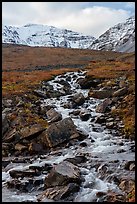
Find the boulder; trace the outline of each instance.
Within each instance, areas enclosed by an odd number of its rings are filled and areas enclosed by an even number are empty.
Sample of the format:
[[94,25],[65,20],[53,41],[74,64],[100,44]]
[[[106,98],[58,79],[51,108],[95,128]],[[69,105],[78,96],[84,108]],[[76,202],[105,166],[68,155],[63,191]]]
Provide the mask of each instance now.
[[62,120],[62,115],[55,110],[55,109],[52,108],[46,112],[47,118],[49,123],[57,122],[58,121]]
[[125,95],[127,93],[128,89],[127,87],[122,87],[124,88],[119,89],[113,93],[113,97],[117,97]]
[[108,98],[112,96],[112,91],[110,90],[90,90],[88,94],[89,97],[91,97],[99,99],[103,99]]
[[96,112],[103,113],[107,112],[106,111],[106,110],[111,103],[111,100],[108,98],[106,99],[96,107]]
[[79,93],[77,94],[72,97],[72,101],[76,103],[77,105],[81,105],[85,102],[85,98],[83,94],[81,93]]
[[2,114],[2,134],[3,136],[6,132],[7,130],[8,132],[9,125],[8,118],[7,120],[7,116],[4,112],[4,114]]
[[101,115],[102,116],[97,116],[95,120],[95,123],[97,123],[101,124],[106,122],[106,118],[105,117]]
[[42,141],[42,143],[46,145],[48,147],[53,147],[66,141],[70,141],[68,140],[73,139],[79,137],[79,135],[74,124],[74,123],[71,118],[66,118],[62,120],[51,124],[41,135],[40,137]]
[[122,180],[119,185],[119,187],[122,191],[129,192],[135,184],[135,181],[131,180]]
[[99,83],[100,83],[100,79],[96,79],[91,76],[86,76],[83,80],[83,78],[78,79],[77,83],[81,86],[82,89],[87,89],[92,88],[90,87],[96,88]]
[[3,138],[3,142],[18,142],[20,140],[20,136],[17,130],[15,129],[17,128],[13,128],[12,130],[7,132],[4,136]]
[[11,170],[10,169],[9,173],[12,178],[17,178],[22,177],[22,178],[26,177],[39,176],[41,173],[37,171],[28,169],[21,170],[15,169]]
[[78,185],[81,181],[80,171],[78,167],[71,163],[67,161],[63,161],[53,167],[48,175],[45,179],[45,187],[47,188],[57,186],[67,185],[69,183],[78,183]]
[[75,157],[71,158],[67,158],[63,161],[67,161],[70,162],[75,165],[82,163],[87,161],[87,159],[85,155],[76,155]]
[[87,111],[81,111],[79,115],[82,121],[86,121],[91,117],[91,113],[90,112],[86,110]]
[[126,170],[135,171],[135,161],[127,161],[125,164],[125,168]]
[[74,183],[70,183],[65,186],[57,186],[50,188],[46,189],[43,193],[42,191],[42,194],[38,196],[38,201],[43,201],[44,197],[57,201],[61,200],[66,198],[72,194],[73,194],[78,191],[80,187],[79,186],[78,184]]
[[45,130],[45,128],[44,128],[39,124],[35,124],[33,125],[30,127],[31,126],[27,126],[21,129],[19,133],[20,133],[22,139],[25,139],[23,138],[27,139],[31,139],[35,138]]
[[31,154],[38,153],[43,153],[44,152],[43,145],[44,144],[38,143],[37,143],[33,141],[33,143],[32,141],[29,145],[29,151]]
[[15,150],[19,151],[23,151],[27,149],[27,146],[17,143],[15,146]]

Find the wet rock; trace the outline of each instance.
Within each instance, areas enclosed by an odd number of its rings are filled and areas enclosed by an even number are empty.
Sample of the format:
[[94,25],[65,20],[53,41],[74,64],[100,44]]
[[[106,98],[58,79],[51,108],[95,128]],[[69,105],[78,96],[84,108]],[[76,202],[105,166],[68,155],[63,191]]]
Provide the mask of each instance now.
[[97,116],[95,120],[95,123],[97,123],[101,124],[106,122],[106,118],[103,116]]
[[91,76],[86,76],[83,80],[83,78],[78,79],[77,83],[80,85],[82,89],[87,89],[92,88],[90,87],[96,88],[97,86],[101,81],[100,79],[96,79]]
[[16,128],[11,129],[13,130],[7,132],[4,136],[3,138],[3,142],[14,142],[15,143],[19,141],[20,140],[20,136],[18,130],[17,132]]
[[107,192],[98,191],[96,194],[97,197],[101,197],[107,194],[105,193]]
[[82,93],[77,93],[79,94],[74,95],[72,99],[72,101],[76,103],[78,105],[82,105],[85,101],[85,99]]
[[129,161],[125,163],[125,169],[127,170],[134,171],[135,169],[135,161]]
[[123,149],[119,149],[118,151],[117,149],[117,153],[122,153],[127,151]]
[[35,138],[45,130],[45,128],[44,128],[39,124],[35,124],[30,127],[29,126],[25,127],[20,130],[20,134],[23,140],[24,138],[27,139],[31,139]]
[[97,132],[102,132],[103,130],[103,128],[101,127],[94,127],[93,126],[92,131]]
[[57,122],[61,120],[62,120],[62,115],[52,108],[46,112],[47,118],[49,123]]
[[82,121],[86,121],[91,117],[91,113],[88,111],[81,111],[79,115]]
[[76,155],[76,156],[72,158],[68,158],[63,161],[67,161],[72,163],[72,164],[76,165],[87,161],[87,159],[85,155]]
[[64,107],[62,108],[71,109],[75,107],[73,103],[71,102],[67,102],[62,105]]
[[124,88],[119,89],[113,93],[113,97],[117,97],[125,95],[127,93],[128,89],[127,87],[122,87]]
[[33,141],[33,143],[32,141],[29,145],[29,149],[28,147],[30,153],[33,154],[37,153],[41,153],[41,155],[44,151],[43,146],[43,144],[39,143],[37,143]]
[[82,147],[86,147],[87,145],[87,143],[85,142],[81,142],[79,145]]
[[28,147],[24,145],[17,143],[15,146],[15,150],[19,151],[23,151],[27,149],[28,149]]
[[47,97],[46,93],[40,90],[34,90],[33,93],[37,96],[43,98],[47,98]]
[[2,167],[6,168],[5,167],[12,161],[8,160],[2,160]]
[[107,122],[106,125],[107,128],[110,129],[114,127],[114,122]]
[[96,107],[96,112],[103,113],[105,113],[108,107],[111,103],[111,100],[107,98],[108,99],[106,99]]
[[2,114],[2,135],[3,135],[7,132],[9,127],[9,123],[7,117],[7,115],[6,114]]
[[10,108],[4,108],[4,111],[3,109],[2,114],[7,114],[11,112],[13,110]]
[[12,100],[10,99],[2,99],[2,105],[7,108],[10,108],[12,105]]
[[79,135],[74,124],[74,123],[71,118],[66,118],[58,122],[56,122],[50,125],[41,135],[41,139],[43,144],[44,144],[48,147],[53,147],[66,141],[70,141],[68,140],[73,139],[79,137]]
[[2,146],[2,156],[8,156],[9,154],[9,153],[13,152],[14,148],[14,145],[11,143],[4,143],[3,141]]
[[13,180],[11,180],[7,182],[8,189],[9,188],[14,188],[20,191],[21,192],[26,192],[24,193],[28,192],[32,192],[31,191],[33,187],[33,181],[32,180],[24,181],[19,180],[15,179]]
[[110,90],[90,90],[88,94],[89,97],[91,97],[99,99],[103,99],[108,98],[112,96],[112,91]]
[[126,201],[125,196],[126,195],[120,194],[113,192],[112,193],[111,191],[107,193],[105,197],[104,195],[103,202],[125,202]]
[[60,186],[65,185],[72,182],[76,183],[80,183],[81,182],[80,179],[80,171],[78,167],[71,163],[67,161],[64,161],[60,163],[59,164],[54,166],[48,175],[45,179],[45,187],[47,188],[56,186]]
[[37,164],[33,165],[35,164],[33,164],[29,166],[29,170],[30,169],[37,171],[50,171],[51,170],[53,166],[49,163],[41,163]]
[[69,113],[71,115],[72,114],[76,116],[80,114],[80,110],[78,109],[75,110]]
[[72,194],[73,194],[78,191],[80,187],[79,186],[78,184],[74,183],[70,183],[65,186],[54,186],[56,187],[46,189],[42,194],[38,196],[38,201],[43,201],[44,197],[47,197],[49,199],[53,199],[51,200],[58,201],[64,199],[65,199]]
[[131,180],[122,180],[119,185],[119,187],[122,191],[127,192],[129,192],[135,184],[135,181]]
[[41,173],[34,170],[28,170],[30,169],[27,170],[23,169],[25,170],[20,170],[16,169],[18,170],[15,169],[14,170],[10,170],[9,173],[12,178],[17,178],[21,177],[22,178],[26,177],[39,176],[40,174]]
[[40,106],[39,110],[39,114],[44,115],[45,115],[47,111],[48,111],[52,108],[56,108],[55,105],[43,105],[45,106]]
[[65,86],[70,88],[70,84],[66,81],[62,79],[58,81],[58,83]]

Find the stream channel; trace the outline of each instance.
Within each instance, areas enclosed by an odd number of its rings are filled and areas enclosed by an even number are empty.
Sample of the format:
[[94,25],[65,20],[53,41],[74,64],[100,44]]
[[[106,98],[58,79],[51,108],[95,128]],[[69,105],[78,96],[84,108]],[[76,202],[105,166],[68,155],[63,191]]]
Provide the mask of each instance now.
[[[72,158],[78,155],[85,155],[87,160],[83,164],[77,164],[84,179],[81,184],[79,190],[70,202],[100,202],[102,198],[98,197],[97,194],[99,192],[108,192],[108,190],[116,192],[118,194],[123,194],[114,179],[120,176],[127,177],[135,180],[135,175],[134,171],[129,171],[124,168],[126,162],[131,161],[135,161],[135,153],[131,151],[131,147],[134,145],[134,141],[132,141],[125,139],[118,135],[117,131],[114,129],[108,129],[101,124],[97,123],[92,119],[102,115],[102,113],[97,113],[96,110],[97,105],[103,100],[92,98],[87,97],[89,90],[87,89],[82,90],[77,82],[78,78],[84,78],[86,71],[79,71],[77,72],[70,72],[56,77],[48,83],[53,86],[55,90],[61,90],[62,86],[64,86],[57,82],[61,80],[66,80],[70,84],[71,88],[72,94],[65,95],[58,98],[54,98],[44,99],[41,100],[43,106],[50,104],[55,106],[55,110],[61,114],[63,119],[69,117],[72,119],[78,130],[83,132],[86,136],[87,135],[85,139],[81,141],[77,140],[72,144],[74,145],[59,146],[59,148],[55,149],[44,155],[29,156],[26,163],[14,163],[14,165],[9,165],[3,169],[2,176],[2,202],[21,202],[25,201],[38,202],[37,197],[42,191],[40,188],[37,190],[25,193],[21,193],[14,189],[8,189],[5,184],[12,179],[9,174],[9,171],[13,169],[25,169],[32,165],[42,165],[46,162],[52,165],[58,164],[67,158]],[[82,121],[79,115],[72,114],[75,108],[66,108],[63,104],[67,103],[72,95],[79,94],[77,93],[82,93],[86,100],[82,105],[79,105],[77,109],[81,111],[88,111],[91,115],[88,120]],[[46,199],[40,202],[55,202],[54,200]],[[46,175],[43,174],[39,176],[44,180]],[[27,178],[23,178],[24,180]]]

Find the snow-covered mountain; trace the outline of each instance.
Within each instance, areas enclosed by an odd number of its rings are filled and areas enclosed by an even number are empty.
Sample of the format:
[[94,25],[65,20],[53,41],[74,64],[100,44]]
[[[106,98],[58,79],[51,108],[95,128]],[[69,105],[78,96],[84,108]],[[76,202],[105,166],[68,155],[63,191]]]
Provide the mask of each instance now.
[[133,16],[129,18],[124,23],[120,23],[109,29],[97,39],[90,45],[89,49],[102,50],[109,50],[123,52],[131,52],[135,51],[135,17]]
[[92,36],[86,35],[80,33],[65,29],[61,29],[51,26],[35,24],[28,24],[22,27],[8,26],[3,25],[2,28],[2,42],[5,43],[21,44],[25,45],[34,46],[57,47],[74,48],[86,49],[103,50],[109,50],[121,52],[131,52],[135,51],[135,17],[133,16],[129,18],[123,23],[120,23],[109,29],[97,39],[96,38]]
[[23,44],[23,45],[36,46],[56,47],[76,48],[84,49],[88,48],[95,39],[93,36],[90,36],[84,35],[80,33],[65,29],[61,29],[51,26],[35,24],[28,24],[26,25],[21,27],[9,26],[2,26],[2,42],[4,43]]

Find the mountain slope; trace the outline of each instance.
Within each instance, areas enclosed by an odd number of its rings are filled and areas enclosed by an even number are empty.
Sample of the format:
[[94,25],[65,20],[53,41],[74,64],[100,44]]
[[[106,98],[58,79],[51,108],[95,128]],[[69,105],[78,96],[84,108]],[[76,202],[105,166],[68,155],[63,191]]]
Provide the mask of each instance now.
[[36,46],[55,47],[77,48],[85,49],[89,47],[89,45],[96,39],[92,36],[87,36],[80,33],[65,29],[61,29],[51,26],[42,25],[34,24],[28,24],[26,25],[21,27],[7,26],[2,25],[2,39],[3,43],[24,44],[22,45]]
[[120,23],[109,29],[97,39],[90,45],[89,49],[102,50],[109,50],[123,52],[130,52],[135,51],[135,18],[134,16],[129,18],[124,23]]

